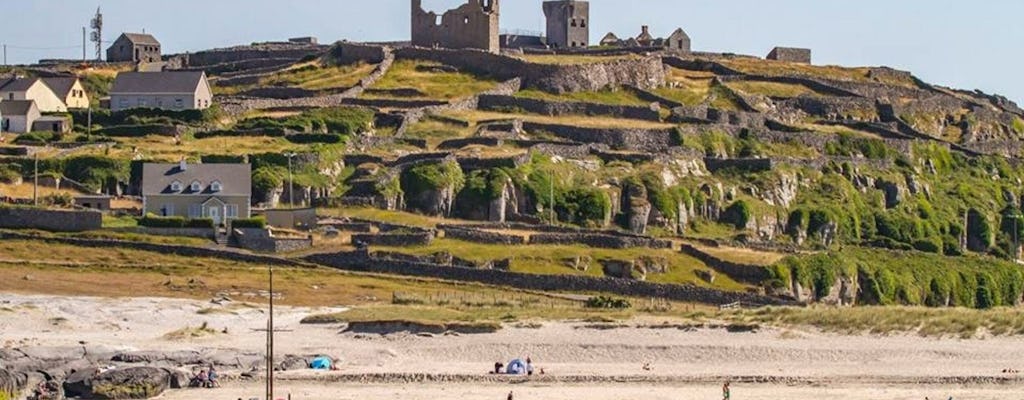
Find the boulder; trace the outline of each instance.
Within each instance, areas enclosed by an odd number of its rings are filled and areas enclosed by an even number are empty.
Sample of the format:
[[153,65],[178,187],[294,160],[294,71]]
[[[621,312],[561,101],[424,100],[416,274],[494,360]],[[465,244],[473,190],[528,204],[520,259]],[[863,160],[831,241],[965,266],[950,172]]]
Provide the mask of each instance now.
[[5,369],[0,369],[0,392],[10,394],[14,394],[16,399],[18,393],[20,393],[24,390],[27,383],[27,377],[25,374]]
[[160,395],[172,386],[172,382],[181,387],[180,378],[166,369],[151,367],[133,367],[129,368],[112,370],[100,374],[91,379],[91,385],[87,385],[91,390],[90,395],[81,397],[116,400],[127,399],[149,399]]
[[99,373],[98,369],[94,368],[85,369],[74,371],[67,376],[63,384],[64,393],[68,397],[82,397],[84,398],[92,396],[92,381]]

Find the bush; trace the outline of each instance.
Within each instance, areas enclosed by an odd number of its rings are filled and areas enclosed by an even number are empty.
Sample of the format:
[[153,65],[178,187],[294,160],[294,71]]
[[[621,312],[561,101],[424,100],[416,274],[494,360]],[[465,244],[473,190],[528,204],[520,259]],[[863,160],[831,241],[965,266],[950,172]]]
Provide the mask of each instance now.
[[748,203],[743,200],[739,200],[730,205],[724,212],[721,217],[722,222],[732,225],[739,230],[745,229],[751,220],[752,216],[752,210]]
[[213,219],[207,218],[201,218],[197,219],[191,219],[186,222],[184,227],[188,228],[209,229],[213,229],[215,226]]
[[151,214],[147,214],[146,216],[139,220],[139,225],[144,227],[157,228],[184,228],[186,225],[186,219],[183,217],[174,216],[170,217],[162,217]]
[[915,241],[912,245],[914,249],[919,251],[931,253],[942,254],[943,244],[940,240],[936,239],[928,239],[926,240],[921,240]]
[[143,125],[124,125],[108,127],[95,131],[94,134],[102,135],[110,137],[142,137],[152,135],[172,136],[178,133],[177,129],[174,125],[158,124],[147,124]]
[[231,220],[231,228],[243,228],[262,229],[266,228],[267,224],[266,220],[261,217],[255,217],[257,218],[241,219]]
[[252,188],[255,193],[267,193],[283,186],[284,179],[276,168],[266,167],[262,167],[255,170],[252,175]]
[[313,143],[330,144],[336,144],[344,141],[344,137],[333,134],[294,134],[286,136],[286,139],[290,142],[298,144],[309,144]]
[[585,303],[585,307],[589,308],[604,309],[627,309],[632,307],[630,303],[627,299],[613,298],[604,296],[590,297]]
[[256,128],[258,129],[242,130],[218,130],[199,132],[194,134],[195,139],[203,139],[215,137],[282,137],[286,136],[285,130],[281,128]]
[[556,207],[556,211],[559,215],[563,215],[567,221],[580,226],[604,226],[605,218],[611,213],[611,201],[607,193],[597,188],[585,187],[579,187],[566,192],[559,203]]
[[18,165],[0,165],[0,182],[10,184],[18,181],[22,179],[22,175],[19,171]]
[[43,131],[41,132],[32,132],[19,135],[14,141],[14,143],[19,144],[48,143],[59,139],[55,132],[49,132]]
[[457,162],[453,161],[446,161],[438,163],[429,163],[416,166],[406,171],[402,176],[402,188],[405,193],[416,195],[426,192],[447,188],[451,188],[456,193],[460,191],[465,184],[464,175],[461,168]]

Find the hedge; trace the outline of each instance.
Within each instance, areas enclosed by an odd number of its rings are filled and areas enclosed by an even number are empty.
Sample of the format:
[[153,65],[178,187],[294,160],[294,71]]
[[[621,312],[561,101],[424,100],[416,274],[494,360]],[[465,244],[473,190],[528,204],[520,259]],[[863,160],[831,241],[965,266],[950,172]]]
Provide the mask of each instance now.
[[213,219],[207,218],[201,218],[197,219],[191,219],[185,222],[185,228],[194,228],[213,229],[215,226]]
[[331,134],[295,134],[286,136],[286,139],[290,142],[297,144],[310,144],[314,143],[331,144],[335,144],[343,142],[344,137],[342,136]]
[[173,125],[155,124],[148,124],[146,125],[126,125],[114,126],[97,130],[94,134],[104,135],[110,137],[142,137],[150,135],[155,135],[172,136],[178,133],[177,127]]
[[259,217],[255,218],[231,220],[231,228],[247,228],[262,229],[266,228],[267,224],[266,219]]
[[182,228],[186,227],[186,219],[183,217],[161,217],[150,214],[140,219],[138,224],[141,226],[153,228]]

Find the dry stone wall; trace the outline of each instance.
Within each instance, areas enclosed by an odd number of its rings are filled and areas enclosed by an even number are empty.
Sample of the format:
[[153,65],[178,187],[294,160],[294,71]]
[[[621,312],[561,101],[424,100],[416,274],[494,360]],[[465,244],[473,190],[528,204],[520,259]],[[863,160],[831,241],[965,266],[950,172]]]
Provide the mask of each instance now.
[[388,260],[374,258],[365,252],[351,252],[349,253],[319,254],[306,257],[307,261],[322,265],[345,270],[432,278],[488,284],[529,290],[614,293],[618,295],[662,299],[720,305],[738,302],[763,305],[782,305],[795,303],[783,299],[748,293],[726,292],[708,288],[686,285],[659,284],[634,280],[564,275],[539,275],[509,272],[493,269],[454,268],[435,264]]
[[560,138],[580,143],[591,143],[604,144],[616,150],[645,151],[664,151],[679,144],[676,135],[674,128],[653,129],[635,128],[590,128],[575,126],[536,123],[532,122],[524,122],[524,129],[532,133],[545,132]]
[[102,214],[94,211],[78,211],[50,210],[27,208],[16,208],[0,207],[0,228],[13,229],[35,229],[56,232],[79,232],[102,229]]
[[504,109],[520,109],[531,113],[554,116],[571,115],[593,115],[652,121],[660,121],[660,115],[659,108],[655,106],[632,106],[600,104],[596,103],[551,101],[502,95],[485,95],[480,97],[478,108],[482,110],[497,111]]

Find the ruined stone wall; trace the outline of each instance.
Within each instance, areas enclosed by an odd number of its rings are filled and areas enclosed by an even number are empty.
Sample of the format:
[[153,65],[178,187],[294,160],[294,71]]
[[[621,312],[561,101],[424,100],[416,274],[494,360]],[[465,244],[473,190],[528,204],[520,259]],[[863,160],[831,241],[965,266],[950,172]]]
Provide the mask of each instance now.
[[478,49],[496,53],[500,51],[499,34],[499,17],[500,13],[499,0],[471,0],[459,7],[445,12],[440,16],[435,12],[428,12],[423,9],[421,0],[411,0],[411,37],[413,45],[430,48],[438,47],[456,49]]
[[322,254],[309,256],[305,259],[314,263],[345,270],[433,278],[486,284],[530,290],[551,291],[612,293],[625,296],[662,299],[720,305],[742,302],[764,305],[780,305],[793,303],[782,299],[749,293],[728,292],[688,285],[659,284],[634,280],[564,275],[539,275],[510,272],[492,269],[453,268],[437,264],[397,261],[372,258],[365,252],[352,252],[350,253]]
[[798,63],[812,64],[812,53],[811,49],[803,48],[775,47],[765,59],[771,60]]
[[329,53],[331,59],[340,64],[350,64],[362,61],[371,64],[378,64],[384,61],[387,57],[388,51],[382,46],[342,41],[335,44],[331,49]]
[[554,48],[585,48],[589,46],[589,28],[590,24],[589,1],[545,1],[542,8],[546,18],[546,36],[548,45]]
[[681,247],[681,252],[694,258],[702,262],[713,269],[724,274],[737,281],[755,285],[760,285],[770,278],[770,274],[766,268],[759,266],[738,264],[720,259],[702,251],[688,244],[683,243]]
[[478,108],[482,110],[498,111],[511,108],[520,109],[532,113],[554,116],[571,115],[590,115],[654,121],[660,121],[659,108],[651,106],[639,106],[611,105],[595,103],[577,102],[552,101],[503,95],[488,95],[480,97]]
[[727,159],[705,158],[704,162],[708,171],[714,173],[722,170],[731,169],[746,172],[761,172],[773,170],[773,161],[767,158],[759,159],[746,158],[744,159]]
[[414,232],[410,233],[390,233],[368,234],[356,234],[352,235],[352,244],[360,243],[372,246],[385,246],[394,247],[417,246],[429,245],[434,240],[434,234],[426,232]]
[[298,60],[308,56],[321,54],[327,46],[293,45],[275,45],[242,46],[231,48],[217,49],[181,55],[177,55],[171,58],[180,58],[180,65],[184,68],[190,68],[210,66],[220,64],[260,59],[285,59]]
[[0,228],[11,229],[35,229],[56,232],[79,232],[102,229],[102,213],[94,211],[79,211],[49,210],[29,208],[17,208],[0,207]]
[[562,65],[528,63],[522,59],[479,51],[413,48],[402,48],[395,51],[397,57],[403,59],[417,59],[437,62],[453,66],[468,72],[504,79],[512,79],[521,76],[523,86],[556,93],[587,91],[597,91],[605,88],[630,85],[642,88],[652,88],[665,85],[665,73],[660,57],[648,57],[637,59],[621,59],[604,62]]
[[527,122],[524,125],[524,129],[531,132],[545,132],[557,137],[580,143],[593,143],[604,144],[616,150],[645,151],[664,151],[673,146],[678,145],[673,128],[656,129],[628,128],[589,128],[574,126],[546,124]]
[[488,244],[515,245],[521,245],[526,243],[524,236],[511,235],[472,229],[464,229],[452,227],[438,227],[443,230],[446,238],[461,240],[470,242]]

